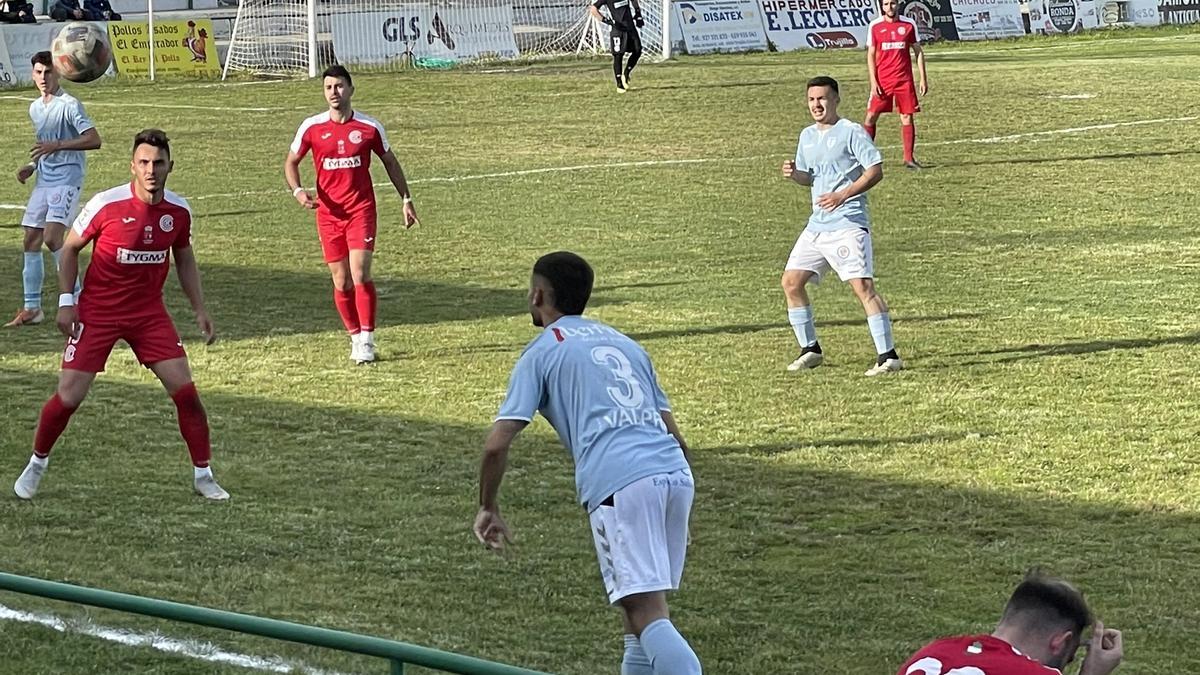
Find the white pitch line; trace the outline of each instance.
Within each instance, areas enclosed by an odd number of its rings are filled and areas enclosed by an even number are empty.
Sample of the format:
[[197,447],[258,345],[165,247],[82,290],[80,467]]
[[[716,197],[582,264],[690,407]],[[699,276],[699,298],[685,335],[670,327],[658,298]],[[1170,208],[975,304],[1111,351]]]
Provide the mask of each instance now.
[[938,141],[922,143],[923,146],[933,145],[937,146],[975,143],[986,144],[999,143],[1028,138],[1088,132],[1088,131],[1105,130],[1126,127],[1172,123],[1191,122],[1200,120],[1200,116],[1185,116],[1179,117],[1127,121],[1051,130],[1038,131],[975,139],[963,139],[947,141]]
[[[91,101],[86,104],[90,107],[99,106],[138,107],[143,108],[216,111],[221,112],[281,112],[301,109],[298,108],[237,107],[206,106],[179,104],[165,104],[130,102],[117,102]],[[31,102],[37,99],[11,95],[0,96],[0,100],[13,100],[25,102]]]
[[85,620],[67,620],[54,615],[25,612],[0,605],[0,619],[44,626],[63,633],[73,633],[133,647],[145,647],[198,660],[276,673],[310,673],[314,675],[342,675],[333,671],[324,671],[302,663],[290,662],[279,657],[261,657],[226,651],[209,642],[169,638],[157,633],[145,633],[97,625]]

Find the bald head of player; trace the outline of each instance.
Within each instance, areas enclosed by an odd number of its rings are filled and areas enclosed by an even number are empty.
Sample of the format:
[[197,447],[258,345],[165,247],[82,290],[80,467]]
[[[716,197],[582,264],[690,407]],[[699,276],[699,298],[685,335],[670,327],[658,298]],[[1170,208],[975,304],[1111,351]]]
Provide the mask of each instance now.
[[810,113],[815,122],[819,125],[832,125],[838,121],[837,108],[840,101],[839,86],[836,80],[828,76],[818,76],[809,80],[807,84],[807,102]]
[[579,255],[565,251],[545,254],[535,262],[531,279],[528,300],[533,324],[538,327],[545,327],[565,315],[580,315],[584,312],[593,287],[594,273],[589,264]]
[[174,167],[171,158],[169,140],[165,132],[157,129],[145,129],[134,137],[131,164],[131,172],[134,178],[135,193],[145,203],[156,204],[162,201],[168,175]]
[[331,65],[323,73],[323,90],[325,99],[331,111],[337,111],[343,114],[348,113],[351,109],[351,100],[354,90],[351,75],[343,65]]
[[993,635],[1007,642],[1028,656],[1047,666],[1061,670],[1074,659],[1081,642],[1083,630],[1093,624],[1093,615],[1081,593],[1068,582],[1036,572],[1030,573],[1016,589],[1007,603],[1001,619]]
[[49,96],[57,93],[60,87],[59,76],[53,65],[52,55],[50,51],[40,51],[31,56],[32,78],[41,96]]

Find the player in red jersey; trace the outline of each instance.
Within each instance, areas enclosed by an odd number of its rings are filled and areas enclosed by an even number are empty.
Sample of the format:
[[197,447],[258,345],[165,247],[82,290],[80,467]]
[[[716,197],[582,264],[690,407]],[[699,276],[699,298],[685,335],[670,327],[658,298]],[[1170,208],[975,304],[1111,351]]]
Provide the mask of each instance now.
[[[376,241],[376,202],[369,168],[372,153],[379,156],[393,185],[403,200],[404,221],[407,229],[419,222],[401,165],[391,149],[382,125],[374,119],[352,109],[351,100],[354,90],[350,74],[343,66],[333,65],[323,72],[324,95],[330,110],[305,120],[299,128],[284,164],[285,179],[300,205],[317,211],[317,225],[325,260],[332,274],[335,305],[351,338],[351,359],[360,364],[375,361],[375,340],[376,293],[371,274],[371,263]],[[316,171],[316,201],[300,184],[299,163],[311,149]]]
[[873,140],[880,114],[893,111],[894,107],[900,109],[905,166],[912,169],[923,168],[914,158],[915,140],[914,114],[920,111],[917,89],[914,85],[910,51],[915,55],[920,76],[919,93],[923,98],[928,91],[925,56],[921,47],[916,24],[909,18],[898,14],[898,0],[882,0],[881,4],[883,15],[869,23],[867,57],[870,92],[867,114],[863,126]]
[[[230,497],[216,482],[209,465],[211,454],[207,418],[196,389],[182,343],[162,300],[162,291],[173,253],[180,284],[194,311],[201,332],[208,345],[215,340],[214,325],[205,308],[199,272],[191,244],[191,211],[185,200],[164,188],[172,167],[168,137],[160,130],[148,129],[134,137],[131,169],[134,181],[99,193],[84,206],[63,243],[59,269],[60,294],[57,325],[68,339],[57,390],[41,411],[33,444],[33,455],[13,488],[19,498],[33,499],[46,469],[51,449],[88,393],[97,373],[103,372],[109,355],[118,339],[127,342],[140,362],[155,374],[177,406],[179,427],[194,465],[194,490],[207,499],[224,500]],[[77,308],[73,292],[77,276],[79,252],[90,243],[95,243]]]
[[1087,626],[1092,625],[1091,639],[1085,644],[1088,651],[1078,675],[1107,675],[1117,668],[1123,657],[1123,640],[1120,631],[1105,628],[1099,620],[1093,622],[1092,614],[1081,594],[1067,582],[1034,572],[1027,576],[1010,598],[998,625],[992,634],[947,638],[933,642],[916,653],[898,670],[898,675],[1058,675],[1074,658],[1082,644],[1082,633]]

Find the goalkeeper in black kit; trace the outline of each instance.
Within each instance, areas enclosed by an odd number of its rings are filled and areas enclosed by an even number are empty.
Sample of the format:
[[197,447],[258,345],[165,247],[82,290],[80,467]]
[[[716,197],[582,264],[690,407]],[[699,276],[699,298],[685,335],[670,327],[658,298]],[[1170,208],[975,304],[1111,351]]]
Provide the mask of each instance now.
[[[642,55],[642,46],[638,29],[644,26],[639,0],[596,0],[589,8],[589,13],[597,20],[611,26],[610,44],[613,55],[613,69],[618,93],[624,93],[629,87],[630,74]],[[608,7],[610,18],[603,15],[599,10],[604,6]],[[625,54],[629,54],[628,63],[623,63]]]

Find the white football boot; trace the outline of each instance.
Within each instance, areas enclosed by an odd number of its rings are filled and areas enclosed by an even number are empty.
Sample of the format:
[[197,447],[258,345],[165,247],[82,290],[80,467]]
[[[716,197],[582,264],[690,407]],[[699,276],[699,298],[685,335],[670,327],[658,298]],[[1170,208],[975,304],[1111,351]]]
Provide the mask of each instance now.
[[226,491],[219,486],[212,474],[194,478],[194,488],[196,493],[209,500],[220,501],[228,500],[230,496]]
[[26,500],[32,499],[36,494],[38,490],[40,482],[47,468],[46,464],[37,464],[32,461],[30,461],[14,485],[14,492],[20,498]]
[[865,375],[871,377],[900,371],[904,369],[904,362],[899,358],[889,358],[880,363],[878,363],[866,371]]
[[823,362],[823,353],[814,351],[803,350],[800,356],[786,367],[787,371],[796,371],[804,369],[811,369],[820,366]]

